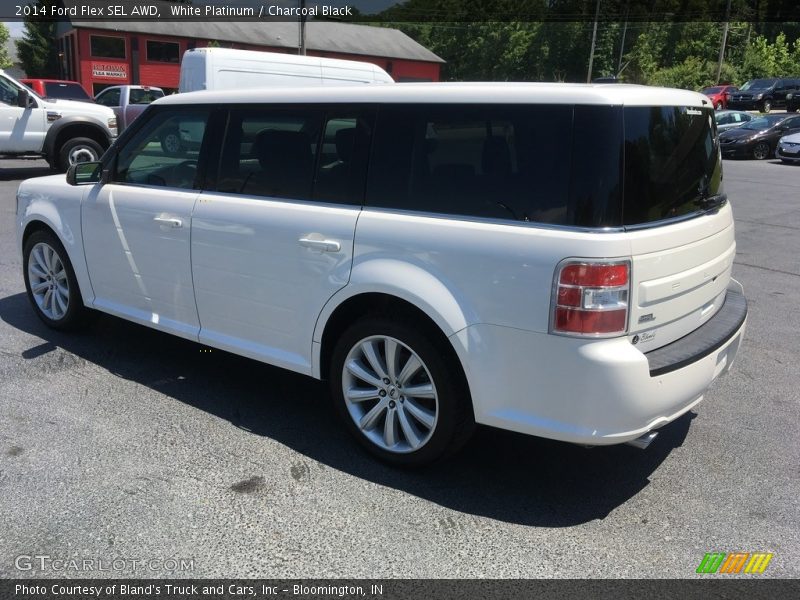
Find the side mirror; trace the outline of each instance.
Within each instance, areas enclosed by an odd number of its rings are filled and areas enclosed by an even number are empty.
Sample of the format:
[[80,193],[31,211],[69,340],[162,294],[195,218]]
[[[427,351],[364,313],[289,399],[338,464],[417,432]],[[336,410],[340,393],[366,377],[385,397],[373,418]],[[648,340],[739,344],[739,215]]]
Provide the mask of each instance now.
[[33,103],[33,99],[28,91],[24,89],[20,89],[17,96],[17,106],[23,108],[29,108]]
[[91,184],[100,182],[102,177],[103,171],[101,162],[85,162],[71,165],[66,174],[66,180],[68,184],[74,186]]

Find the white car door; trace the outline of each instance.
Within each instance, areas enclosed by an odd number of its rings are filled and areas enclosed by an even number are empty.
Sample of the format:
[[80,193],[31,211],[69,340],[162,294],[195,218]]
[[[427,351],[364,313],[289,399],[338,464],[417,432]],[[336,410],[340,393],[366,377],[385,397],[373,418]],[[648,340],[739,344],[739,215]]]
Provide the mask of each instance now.
[[180,131],[183,124],[190,122],[202,132],[208,120],[209,111],[178,108],[164,108],[155,112],[143,127],[118,150],[109,183],[95,185],[85,196],[82,207],[82,227],[86,261],[95,298],[94,306],[99,309],[191,339],[197,339],[199,323],[194,297],[190,260],[190,239],[192,210],[199,192],[196,188],[200,142],[167,149],[161,141],[166,131]]
[[327,115],[320,109],[232,109],[223,146],[215,191],[204,192],[196,205],[192,223],[192,265],[196,300],[202,327],[199,341],[298,372],[310,374],[313,330],[320,311],[333,294],[347,284],[351,268],[354,233],[363,194],[371,118],[352,109],[349,114]]
[[32,153],[41,151],[44,141],[46,126],[45,111],[40,102],[31,92],[31,103],[29,107],[23,108],[17,105],[19,92],[22,88],[0,73],[0,152],[19,153]]

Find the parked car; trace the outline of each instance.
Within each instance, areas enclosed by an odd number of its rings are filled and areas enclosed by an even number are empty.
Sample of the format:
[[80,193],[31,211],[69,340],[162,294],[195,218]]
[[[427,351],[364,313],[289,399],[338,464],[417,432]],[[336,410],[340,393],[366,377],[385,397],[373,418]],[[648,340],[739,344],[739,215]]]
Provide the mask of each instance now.
[[776,148],[776,157],[786,163],[796,163],[800,162],[800,133],[794,133],[780,138]]
[[800,106],[800,91],[787,93],[786,100],[786,112],[796,112]]
[[747,82],[736,92],[729,95],[728,109],[757,110],[768,114],[773,108],[787,108],[787,97],[789,93],[795,94],[800,92],[800,78],[765,78],[751,80]]
[[715,113],[715,119],[717,126],[718,132],[726,131],[740,126],[750,121],[754,118],[752,114],[744,111],[724,110],[720,110]]
[[0,156],[43,156],[51,167],[63,171],[76,162],[97,161],[117,135],[116,117],[111,109],[93,104],[62,99],[46,100],[0,69]]
[[31,79],[21,79],[20,82],[26,85],[41,97],[47,100],[64,99],[92,103],[94,102],[93,98],[87,93],[80,83],[73,81],[49,79]]
[[738,157],[762,160],[773,156],[779,138],[783,136],[800,130],[800,116],[795,116],[783,114],[777,114],[758,117],[739,127],[723,132],[719,135],[721,149],[723,157],[730,158]]
[[[748,307],[740,285],[730,277],[736,249],[731,207],[722,191],[722,167],[708,98],[693,92],[628,85],[510,84],[410,84],[243,90],[178,94],[157,100],[100,162],[76,166],[66,176],[26,180],[19,188],[16,224],[27,293],[36,314],[47,325],[61,329],[77,326],[86,307],[329,382],[333,401],[348,430],[373,454],[396,465],[427,463],[456,450],[477,423],[584,445],[632,444],[646,448],[661,427],[695,407],[713,380],[732,366],[743,336]],[[163,131],[177,128],[188,115],[203,125],[202,144],[173,157],[158,144]]]
[[722,110],[727,108],[729,95],[734,92],[738,91],[737,87],[730,85],[720,85],[718,86],[708,87],[701,90],[702,93],[708,96],[716,110]]
[[106,88],[95,96],[95,101],[99,104],[107,106],[113,110],[116,115],[120,133],[126,129],[153,101],[166,95],[160,87],[133,85],[122,85]]

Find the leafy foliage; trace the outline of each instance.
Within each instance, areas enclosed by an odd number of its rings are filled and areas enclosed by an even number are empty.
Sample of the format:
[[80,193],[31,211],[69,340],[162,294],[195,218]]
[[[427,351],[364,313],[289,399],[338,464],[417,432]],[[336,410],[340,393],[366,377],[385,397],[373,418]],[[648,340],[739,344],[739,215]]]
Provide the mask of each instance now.
[[[59,59],[55,42],[56,36],[56,22],[37,21],[25,16],[23,38],[17,41],[18,58],[25,72],[30,76],[45,78],[59,78]],[[57,4],[57,0],[38,0],[37,5],[49,7]]]
[[[588,0],[408,0],[379,14],[363,18],[400,29],[444,59],[442,75],[444,80],[586,81],[591,43],[595,2]],[[727,2],[723,0],[602,0],[602,9],[606,17],[599,20],[591,78],[617,74],[623,81],[697,89],[717,83],[717,70]],[[775,11],[774,0],[762,0],[757,6],[747,0],[732,0],[724,57],[719,81],[740,84],[749,78],[784,75],[800,77],[800,23],[775,23],[758,16],[764,11]],[[671,13],[690,14],[697,17],[685,22],[672,22]],[[658,10],[647,13],[655,5]]]
[[13,65],[6,47],[8,42],[10,33],[5,24],[0,22],[0,68],[7,68]]

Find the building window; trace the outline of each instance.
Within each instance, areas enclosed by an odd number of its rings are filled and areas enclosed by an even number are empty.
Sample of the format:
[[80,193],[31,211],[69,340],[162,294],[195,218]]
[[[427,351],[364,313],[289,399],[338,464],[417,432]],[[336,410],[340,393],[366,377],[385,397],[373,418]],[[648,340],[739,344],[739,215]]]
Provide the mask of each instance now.
[[146,44],[147,60],[154,62],[179,63],[180,59],[179,44],[172,42],[165,42],[148,40]]
[[125,39],[121,37],[114,37],[90,35],[91,55],[95,57],[108,58],[118,58],[122,59],[126,58]]

